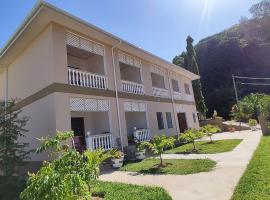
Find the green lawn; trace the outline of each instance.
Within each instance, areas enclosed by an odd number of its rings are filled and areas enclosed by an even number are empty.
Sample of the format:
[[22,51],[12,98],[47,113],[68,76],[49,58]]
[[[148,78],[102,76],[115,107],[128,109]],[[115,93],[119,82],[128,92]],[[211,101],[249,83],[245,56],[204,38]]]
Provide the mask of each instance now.
[[[198,150],[199,151],[195,153],[203,154],[211,154],[220,153],[224,152],[231,151],[243,140],[240,139],[229,139],[225,140],[217,140],[212,142],[214,143],[209,143],[209,141],[199,141],[195,143],[196,146]],[[168,150],[164,153],[169,154],[183,154],[194,153],[192,150],[193,146],[192,143],[188,143]]]
[[207,172],[211,170],[215,167],[216,163],[217,162],[207,159],[168,159],[164,160],[164,163],[168,163],[166,167],[159,168],[156,166],[160,163],[159,159],[146,159],[139,162],[128,163],[124,164],[125,165],[119,169],[122,171],[127,171],[143,173],[148,174],[175,174],[180,175],[197,173],[202,172]]
[[172,200],[172,199],[168,193],[162,188],[158,187],[152,187],[140,186],[129,184],[117,183],[98,181],[96,181],[94,185],[96,185],[92,189],[94,196],[100,196],[104,198],[104,200]]
[[266,137],[262,137],[260,143],[251,160],[246,170],[240,180],[235,190],[233,195],[232,200],[270,200],[270,136]]
[[[162,188],[158,187],[153,187],[139,186],[128,184],[116,183],[97,181],[95,181],[93,185],[92,191],[95,197],[96,196],[102,197],[106,200],[142,200],[140,199],[149,200],[172,200],[168,193]],[[24,189],[25,185],[25,181],[21,179],[14,178],[10,179],[10,178],[7,179],[1,176],[0,177],[0,199],[7,200],[18,200],[20,192]]]

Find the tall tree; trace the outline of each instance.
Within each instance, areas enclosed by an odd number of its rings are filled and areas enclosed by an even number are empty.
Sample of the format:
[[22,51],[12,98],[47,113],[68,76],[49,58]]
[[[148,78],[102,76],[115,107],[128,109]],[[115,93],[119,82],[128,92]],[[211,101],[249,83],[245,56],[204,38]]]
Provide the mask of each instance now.
[[262,0],[262,1],[251,6],[251,8],[249,10],[250,13],[252,14],[253,18],[261,18],[265,17],[270,16],[270,0]]
[[19,166],[21,166],[24,160],[28,158],[29,151],[25,149],[28,145],[27,143],[22,143],[18,141],[19,138],[25,136],[24,133],[28,131],[24,128],[28,120],[28,117],[19,117],[21,110],[15,108],[15,101],[13,100],[9,102],[2,102],[0,106],[0,170],[5,177],[10,177],[18,174]]
[[[200,75],[199,70],[198,64],[197,64],[195,51],[193,45],[193,38],[190,36],[188,36],[186,40],[187,41],[187,45],[186,50],[187,50],[186,55],[186,68],[190,71],[198,75]],[[205,102],[204,97],[202,93],[202,88],[200,79],[196,80],[195,79],[192,83],[193,87],[197,110],[203,115],[205,116],[207,111],[207,108]]]

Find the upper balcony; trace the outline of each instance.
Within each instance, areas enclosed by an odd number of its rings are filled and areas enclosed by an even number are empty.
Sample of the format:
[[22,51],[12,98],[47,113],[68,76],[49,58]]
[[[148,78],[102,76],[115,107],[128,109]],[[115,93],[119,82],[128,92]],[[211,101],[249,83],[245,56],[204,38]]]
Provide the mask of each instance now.
[[119,52],[119,61],[120,73],[121,79],[122,91],[135,94],[143,95],[145,94],[144,85],[142,84],[141,71],[141,62],[140,60],[125,54],[121,52]]
[[153,95],[157,97],[169,98],[167,97],[169,97],[169,93],[167,89],[166,90],[165,85],[164,76],[152,72],[151,75],[152,83],[152,87]]
[[72,34],[67,32],[67,53],[68,75],[68,81],[70,85],[74,85],[78,86],[94,88],[101,89],[108,89],[107,77],[105,76],[104,57],[104,47],[101,45],[91,41]]
[[184,84],[185,95],[184,99],[188,101],[194,101],[194,96],[192,95],[190,87],[193,87],[189,85],[191,84],[185,83]]
[[182,97],[180,89],[179,81],[174,79],[171,79],[171,83],[173,92],[173,98],[176,100],[180,100]]

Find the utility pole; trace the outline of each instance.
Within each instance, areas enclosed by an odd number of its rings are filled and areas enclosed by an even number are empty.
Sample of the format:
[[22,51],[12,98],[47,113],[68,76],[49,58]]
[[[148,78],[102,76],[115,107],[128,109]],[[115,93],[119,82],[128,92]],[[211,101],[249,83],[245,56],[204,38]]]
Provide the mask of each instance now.
[[[240,116],[240,108],[238,103],[239,101],[238,96],[237,89],[235,81],[235,76],[232,74],[233,83],[234,87],[235,94],[237,107],[238,107],[239,114]],[[241,118],[239,124],[241,128],[241,122],[242,124]]]
[[237,89],[235,81],[235,77],[236,76],[232,75],[233,82],[235,94],[237,104],[238,106],[238,100],[239,102],[238,96]]

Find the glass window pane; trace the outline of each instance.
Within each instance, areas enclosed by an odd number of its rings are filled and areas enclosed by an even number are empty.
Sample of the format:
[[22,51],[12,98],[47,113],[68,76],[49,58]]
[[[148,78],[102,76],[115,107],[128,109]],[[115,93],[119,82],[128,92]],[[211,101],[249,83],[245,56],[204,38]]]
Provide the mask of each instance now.
[[157,115],[158,129],[162,130],[160,129],[164,129],[164,125],[162,112],[157,112]]
[[171,112],[166,112],[166,116],[168,129],[171,128],[173,128],[173,126]]

